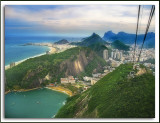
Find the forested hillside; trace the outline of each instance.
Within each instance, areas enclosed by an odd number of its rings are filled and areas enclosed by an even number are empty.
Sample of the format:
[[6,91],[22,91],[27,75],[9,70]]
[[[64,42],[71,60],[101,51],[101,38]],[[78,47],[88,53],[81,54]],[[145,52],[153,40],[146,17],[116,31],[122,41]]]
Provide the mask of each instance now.
[[134,71],[133,69],[133,65],[131,64],[123,64],[118,67],[118,68],[101,79],[94,85],[89,89],[83,93],[72,97],[68,99],[66,104],[61,108],[56,116],[58,118],[154,118],[155,116],[155,93],[155,79],[153,75],[151,73],[147,72],[145,74],[132,78],[128,78],[129,72]]

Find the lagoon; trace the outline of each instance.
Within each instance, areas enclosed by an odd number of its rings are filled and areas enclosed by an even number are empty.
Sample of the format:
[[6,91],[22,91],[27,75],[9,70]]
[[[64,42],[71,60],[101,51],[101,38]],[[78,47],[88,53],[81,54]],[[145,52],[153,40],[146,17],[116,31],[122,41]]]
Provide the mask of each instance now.
[[42,89],[38,89],[24,92],[12,92],[5,95],[5,118],[53,118],[54,116],[58,111],[65,103],[66,100],[69,96],[63,93],[62,93],[45,88],[40,88]]

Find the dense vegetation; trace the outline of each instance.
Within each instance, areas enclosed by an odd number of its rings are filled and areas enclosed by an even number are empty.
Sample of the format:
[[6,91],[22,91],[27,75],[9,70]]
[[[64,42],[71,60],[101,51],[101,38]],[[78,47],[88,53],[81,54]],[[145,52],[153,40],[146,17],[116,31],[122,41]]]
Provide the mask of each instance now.
[[126,45],[120,41],[119,40],[115,40],[112,44],[112,46],[113,48],[121,50],[128,51],[130,47],[127,45]]
[[[91,72],[96,68],[99,63],[100,66],[100,64],[104,65],[104,60],[101,58],[89,48],[79,47],[75,47],[77,48],[72,48],[63,52],[49,55],[45,55],[38,57],[29,59],[22,63],[12,68],[5,71],[6,83],[5,82],[6,86],[5,87],[6,91],[16,89],[16,90],[21,89],[32,88],[40,86],[44,86],[50,82],[60,82],[60,78],[63,77],[67,76],[65,72],[70,68],[72,71],[75,68],[71,69],[70,63],[72,65],[77,58],[78,55],[82,52],[84,52],[86,56],[82,56],[85,57],[87,57],[87,55],[92,53],[93,61],[92,65],[88,64],[85,66],[83,67],[90,68],[85,71],[81,71],[88,74],[92,74],[88,72]],[[46,80],[44,79],[46,75],[48,75],[52,78],[50,80]],[[70,65],[62,65],[62,61],[63,63],[68,60],[69,61],[65,63]]]
[[97,118],[95,117],[104,118],[153,118],[155,115],[155,79],[153,75],[149,73],[146,73],[140,76],[137,76],[133,78],[129,79],[127,76],[133,69],[132,64],[123,64],[118,67],[118,68],[101,79],[94,85],[89,89],[83,93],[79,95],[74,96],[70,98],[68,98],[67,103],[61,108],[56,116],[57,118],[61,118],[86,117],[92,117]]

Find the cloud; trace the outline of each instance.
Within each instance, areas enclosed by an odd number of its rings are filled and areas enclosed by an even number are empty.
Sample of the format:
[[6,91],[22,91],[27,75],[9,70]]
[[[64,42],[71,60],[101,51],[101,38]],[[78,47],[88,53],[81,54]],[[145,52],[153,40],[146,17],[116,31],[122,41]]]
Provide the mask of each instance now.
[[[95,31],[102,33],[103,31],[103,33],[108,30],[112,30],[115,32],[124,31],[128,32],[135,33],[137,18],[138,11],[138,7],[129,5],[128,6],[116,5],[75,5],[69,6],[71,5],[68,5],[64,6],[59,6],[54,8],[44,9],[39,9],[36,11],[32,11],[32,9],[23,9],[23,7],[10,6],[6,6],[5,9],[5,19],[11,19],[23,21],[29,23],[35,23],[43,27],[42,29],[46,28],[47,29],[53,32],[60,33],[77,33],[84,32],[89,33]],[[141,26],[141,30],[145,30],[150,10],[149,7],[148,7],[143,6],[142,9],[143,16],[140,19]],[[154,18],[150,29],[154,31]],[[37,7],[41,7],[39,6],[34,6]]]

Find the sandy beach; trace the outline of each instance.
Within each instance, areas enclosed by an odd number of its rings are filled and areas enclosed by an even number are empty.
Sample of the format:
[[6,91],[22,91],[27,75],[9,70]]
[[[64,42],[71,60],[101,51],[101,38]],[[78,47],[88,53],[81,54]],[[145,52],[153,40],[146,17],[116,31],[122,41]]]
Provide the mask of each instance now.
[[73,96],[73,94],[69,89],[61,87],[62,86],[57,86],[59,87],[44,87],[55,91],[56,91],[64,93],[70,96]]
[[[57,86],[59,87],[44,87],[48,89],[49,89],[63,93],[64,93],[70,96],[73,96],[73,94],[69,89],[61,87],[62,86]],[[24,92],[33,90],[38,89],[42,88],[41,87],[37,87],[37,88],[28,89],[24,89],[14,90],[12,92]],[[5,94],[7,94],[11,92],[11,91],[6,91]]]
[[50,49],[49,53],[52,54],[56,53],[56,48],[52,47],[49,47]]

